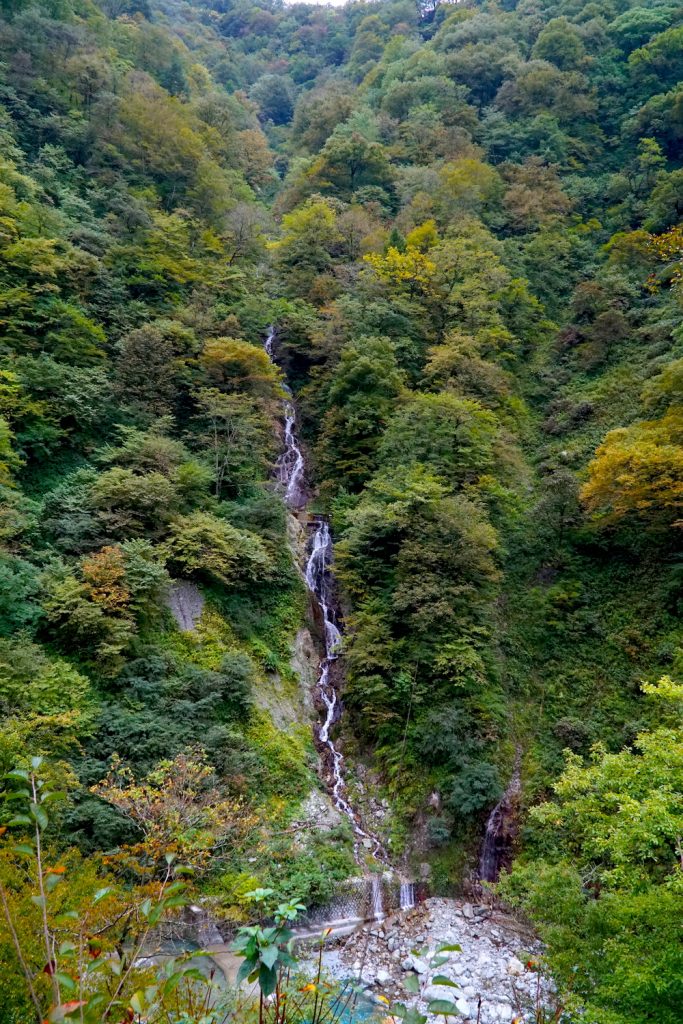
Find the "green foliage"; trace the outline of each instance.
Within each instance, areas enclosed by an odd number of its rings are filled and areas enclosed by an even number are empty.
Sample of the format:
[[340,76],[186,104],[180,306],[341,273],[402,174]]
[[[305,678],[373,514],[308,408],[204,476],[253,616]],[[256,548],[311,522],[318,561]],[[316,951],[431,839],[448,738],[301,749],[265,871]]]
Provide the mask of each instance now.
[[317,1024],[327,1020],[337,1024],[348,1014],[354,1012],[360,988],[348,982],[340,986],[331,982],[324,974],[322,962],[323,939],[319,944],[316,969],[311,980],[296,977],[297,962],[294,953],[294,935],[291,926],[305,908],[298,898],[292,898],[289,902],[276,904],[274,889],[260,887],[244,895],[262,915],[269,910],[273,924],[267,927],[260,924],[240,928],[232,948],[243,961],[237,973],[237,983],[247,980],[258,985],[258,1013],[262,1021],[283,1023],[305,1019]]
[[300,848],[294,848],[287,837],[270,839],[265,851],[263,876],[269,886],[276,886],[280,896],[293,899],[297,896],[309,906],[326,905],[349,876],[354,872],[355,864],[349,852],[348,836],[345,828],[314,832],[305,838]]
[[[143,1],[74,8],[68,1],[25,10],[18,3],[0,14],[0,63],[6,68],[0,101],[0,486],[0,671],[1,763],[4,770],[26,753],[57,756],[63,777],[78,781],[73,797],[49,829],[56,843],[73,836],[94,874],[100,853],[141,838],[126,813],[90,791],[106,776],[112,757],[137,781],[152,776],[161,761],[177,764],[198,745],[238,804],[267,816],[267,799],[293,804],[311,783],[309,739],[280,735],[268,718],[260,731],[253,724],[255,695],[267,682],[265,663],[289,673],[290,645],[304,612],[286,544],[286,516],[267,484],[279,442],[272,427],[282,399],[281,376],[263,351],[265,229],[270,223],[263,203],[275,185],[274,161],[249,93],[258,74],[225,91],[226,66],[179,37],[176,15],[158,20]],[[206,606],[196,633],[181,633],[167,608],[172,574],[202,581]],[[282,76],[270,92],[272,121],[286,122],[298,89]],[[162,1014],[151,991],[139,991],[134,1012],[151,1021]],[[25,69],[10,67],[17,52],[25,54]]]
[[37,599],[40,592],[40,576],[35,567],[25,560],[8,553],[0,559],[0,635],[7,637],[21,630],[34,630],[41,617],[41,609]]
[[[484,820],[522,748],[523,807],[545,797],[559,774],[565,788],[523,835],[533,861],[516,869],[517,896],[545,930],[558,979],[575,985],[596,1020],[675,1019],[680,967],[674,932],[679,895],[668,865],[677,811],[663,775],[674,775],[677,730],[640,691],[639,682],[680,668],[681,31],[675,4],[506,6],[505,10],[392,0],[372,6],[222,4],[199,8],[169,0],[161,13],[136,0],[75,8],[66,2],[5,3],[0,34],[0,610],[3,765],[25,752],[55,751],[83,786],[54,832],[71,831],[88,854],[131,840],[123,818],[89,792],[118,753],[138,780],[200,743],[221,782],[241,793],[260,823],[291,822],[292,809],[310,787],[313,751],[307,722],[278,727],[268,710],[272,685],[292,688],[291,642],[304,616],[304,594],[292,567],[283,505],[271,484],[283,397],[282,378],[261,347],[268,323],[278,324],[278,359],[294,392],[311,484],[321,509],[330,511],[337,542],[336,578],[346,623],[346,752],[368,757],[395,803],[398,835],[427,820],[437,885],[448,891],[474,863]],[[315,839],[310,857],[270,848],[286,865],[286,895],[316,900],[348,869],[341,838],[322,850]],[[173,575],[193,580],[206,604],[195,632],[176,629],[165,603]],[[564,746],[583,757],[597,740],[603,746],[588,767],[561,761]],[[323,1012],[317,1002],[301,1004],[301,1020]],[[244,878],[243,850],[229,870]]]
[[172,1000],[176,1011],[192,1013],[197,999],[213,1020],[213,1009],[220,1013],[218,1002],[208,991],[203,999],[197,996],[197,985],[206,985],[205,978],[186,961],[169,960],[160,969],[150,970],[139,962],[154,929],[186,904],[185,883],[176,878],[175,856],[168,852],[161,882],[129,891],[95,864],[84,864],[68,850],[57,851],[47,844],[55,809],[65,799],[49,778],[42,777],[42,758],[33,757],[29,768],[17,767],[5,776],[3,797],[10,808],[3,813],[0,892],[3,919],[0,928],[0,959],[3,965],[4,1013],[26,1020],[79,1021],[83,1024],[97,1024],[113,1013],[127,1016],[144,1013],[148,1020],[162,1020]]
[[237,587],[264,580],[270,575],[271,561],[263,544],[256,535],[234,528],[230,524],[207,513],[195,512],[190,515],[177,518],[171,523],[169,539],[166,543],[166,553],[171,562],[183,574],[203,574],[230,587]]
[[531,811],[533,833],[530,855],[499,886],[503,895],[534,914],[549,945],[550,957],[562,982],[578,991],[587,1012],[600,1021],[646,1021],[654,1005],[663,1021],[675,1021],[680,1002],[681,950],[673,921],[681,912],[680,838],[682,809],[680,796],[683,749],[681,742],[681,710],[683,706],[683,688],[666,678],[657,685],[644,688],[652,698],[671,706],[662,713],[670,723],[638,735],[633,748],[612,754],[596,746],[588,763],[568,752],[565,770],[554,787],[555,799]]
[[389,339],[378,337],[362,337],[342,349],[328,392],[327,401],[329,408],[323,423],[319,457],[324,475],[333,480],[337,487],[346,486],[355,491],[366,480],[375,465],[375,453],[381,433],[401,391],[403,378],[398,365],[394,348]]
[[[273,995],[279,987],[282,973],[296,964],[292,954],[292,946],[293,932],[287,927],[305,907],[299,902],[295,900],[288,904],[279,904],[274,913],[275,923],[273,927],[264,929],[258,926],[242,928],[233,945],[234,951],[243,958],[237,977],[238,983],[246,978],[251,982],[258,981],[261,998]],[[268,895],[272,895],[272,890],[262,889],[254,891],[251,895],[254,901],[266,899]]]
[[452,487],[474,482],[494,465],[494,445],[498,428],[494,417],[475,402],[448,393],[440,395],[417,395],[402,406],[389,422],[383,435],[379,455],[382,465],[394,469],[416,462],[430,467]]
[[676,524],[683,504],[683,434],[679,409],[672,409],[661,420],[649,421],[609,433],[599,448],[589,469],[590,477],[582,493],[583,500],[602,522],[615,522],[629,516],[644,517],[651,527]]
[[319,280],[332,267],[334,248],[341,241],[335,211],[330,203],[321,199],[312,199],[297,211],[285,215],[282,222],[283,236],[272,246],[276,264],[288,283],[290,293],[315,301]]

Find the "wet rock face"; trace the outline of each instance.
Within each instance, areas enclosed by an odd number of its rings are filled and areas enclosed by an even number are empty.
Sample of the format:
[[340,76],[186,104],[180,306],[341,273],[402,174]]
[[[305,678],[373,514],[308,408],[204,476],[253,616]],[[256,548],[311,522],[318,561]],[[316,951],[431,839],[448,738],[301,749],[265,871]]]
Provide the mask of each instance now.
[[179,629],[185,632],[190,632],[194,631],[201,617],[204,605],[204,598],[196,585],[188,581],[177,580],[172,583],[167,595],[167,604]]
[[[336,951],[333,959],[335,975],[360,977],[376,996],[381,994],[390,999],[417,1006],[420,1012],[427,1014],[429,1001],[444,1000],[456,1004],[463,1024],[510,1024],[515,1019],[529,1023],[537,1019],[533,1008],[551,999],[550,988],[534,967],[542,951],[534,937],[513,919],[487,905],[437,898],[432,898],[413,910],[357,932]],[[461,951],[449,950],[437,957],[436,952],[443,945],[460,945]],[[410,992],[416,981],[419,988],[418,995]],[[414,979],[406,990],[406,980],[409,976]],[[443,1018],[430,1017],[435,1022]]]
[[512,862],[514,849],[519,831],[521,790],[520,759],[521,755],[518,749],[513,775],[503,797],[490,814],[487,825],[479,863],[479,878],[483,881],[497,881],[503,868],[509,868]]

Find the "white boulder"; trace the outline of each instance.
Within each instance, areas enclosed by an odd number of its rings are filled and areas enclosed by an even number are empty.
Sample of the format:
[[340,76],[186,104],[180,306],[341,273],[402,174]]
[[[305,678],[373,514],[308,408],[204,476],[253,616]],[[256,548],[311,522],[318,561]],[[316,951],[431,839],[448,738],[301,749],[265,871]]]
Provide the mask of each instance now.
[[506,972],[509,976],[516,977],[521,977],[524,973],[525,969],[523,964],[514,956],[508,961],[506,968]]

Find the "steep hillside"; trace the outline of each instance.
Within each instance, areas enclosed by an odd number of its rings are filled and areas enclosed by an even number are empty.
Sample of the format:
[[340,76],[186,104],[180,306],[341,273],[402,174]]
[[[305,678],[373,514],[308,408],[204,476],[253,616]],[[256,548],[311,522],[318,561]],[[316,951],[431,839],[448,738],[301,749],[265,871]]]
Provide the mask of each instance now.
[[[2,24],[2,526],[0,647],[3,726],[0,756],[4,772],[28,754],[49,757],[71,796],[58,831],[91,857],[140,839],[140,824],[93,792],[115,764],[112,786],[174,771],[183,758],[237,808],[237,828],[228,848],[212,856],[210,885],[239,916],[240,893],[270,879],[277,860],[280,887],[310,900],[351,869],[344,838],[328,834],[314,862],[303,847],[282,850],[279,836],[318,784],[310,718],[314,714],[291,662],[295,638],[304,623],[307,602],[286,540],[286,513],[269,480],[278,445],[281,377],[260,347],[270,313],[252,282],[262,274],[268,213],[256,195],[274,177],[271,154],[250,102],[222,90],[170,32],[143,10],[118,11],[114,19],[87,5],[13,10]],[[200,613],[177,627],[169,609],[182,612],[184,594]],[[212,851],[212,828],[189,843]],[[184,849],[177,826],[164,841]]]
[[[17,1],[4,3],[0,23],[0,694],[2,771],[42,756],[49,783],[68,793],[48,827],[49,848],[75,865],[74,892],[94,890],[97,872],[110,871],[120,894],[161,883],[167,851],[194,870],[193,893],[234,923],[254,917],[249,891],[320,905],[355,870],[359,822],[409,877],[424,877],[436,895],[453,894],[477,880],[484,831],[512,778],[491,877],[518,860],[500,890],[541,928],[558,988],[587,1020],[609,1024],[678,1021],[683,971],[677,922],[681,909],[681,506],[683,502],[683,20],[676,4],[622,0],[452,4],[381,0],[335,8],[261,0]],[[306,468],[307,511],[328,517],[334,538],[335,621],[345,626],[329,735],[342,753],[350,816],[337,819],[323,790],[330,777],[314,704],[321,625],[298,570],[306,561],[304,504],[284,501],[277,470],[289,387]],[[10,982],[0,1020],[22,1023],[31,1012],[11,934],[1,932],[0,963]],[[8,845],[1,866],[13,908],[39,909]],[[263,348],[270,324],[277,325],[275,362]]]

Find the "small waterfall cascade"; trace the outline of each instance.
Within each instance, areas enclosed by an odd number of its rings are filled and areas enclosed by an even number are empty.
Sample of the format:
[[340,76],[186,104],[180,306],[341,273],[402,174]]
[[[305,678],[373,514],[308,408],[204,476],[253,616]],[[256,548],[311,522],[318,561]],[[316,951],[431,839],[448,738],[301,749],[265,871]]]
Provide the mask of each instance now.
[[415,905],[415,884],[412,882],[401,882],[400,887],[400,910],[407,910],[412,909]]
[[[354,847],[356,858],[360,863],[360,849],[361,843],[376,860],[387,864],[387,858],[379,840],[362,829],[355,813],[347,798],[343,756],[336,746],[330,734],[341,713],[341,707],[331,671],[332,665],[341,653],[342,633],[335,614],[333,595],[333,583],[330,569],[333,559],[333,544],[329,523],[324,516],[314,518],[314,530],[304,574],[306,585],[316,602],[322,618],[324,651],[320,663],[316,689],[325,710],[325,717],[319,728],[318,741],[327,750],[331,776],[331,794],[336,808],[350,820],[354,835]],[[286,396],[284,404],[284,449],[277,463],[277,479],[284,489],[284,501],[293,512],[302,512],[307,502],[305,483],[305,462],[296,433],[296,411],[290,389],[284,384]],[[275,327],[270,327],[264,347],[271,360],[275,362]],[[381,905],[382,895],[380,883],[378,899]]]
[[342,638],[340,630],[336,624],[332,604],[331,582],[329,570],[333,553],[331,533],[328,522],[322,517],[318,517],[310,554],[305,571],[305,580],[309,590],[316,596],[323,618],[325,637],[325,655],[332,660],[337,657]]
[[376,875],[372,877],[372,909],[374,920],[379,921],[383,920],[385,915],[384,910],[382,880],[380,876]]
[[511,860],[512,848],[519,830],[519,803],[521,792],[521,750],[517,749],[513,773],[507,788],[500,801],[493,809],[488,819],[479,862],[479,881],[496,882],[503,867],[508,866]]
[[[287,505],[294,511],[302,509],[306,504],[305,481],[305,462],[296,433],[296,410],[288,384],[282,384],[286,397],[284,404],[284,446],[276,464],[276,473],[278,481],[284,488],[284,498]],[[270,327],[264,347],[269,358],[274,362],[275,327]]]
[[328,522],[324,517],[317,517],[310,552],[305,571],[305,582],[316,600],[322,616],[323,626],[324,654],[320,664],[317,691],[325,709],[325,718],[319,728],[318,739],[328,750],[332,781],[332,798],[338,810],[348,818],[352,826],[355,839],[354,844],[357,860],[361,843],[369,848],[374,859],[386,862],[386,856],[378,839],[361,828],[354,811],[347,798],[343,757],[330,735],[332,726],[338,721],[341,711],[337,690],[331,678],[331,667],[339,655],[342,641],[341,631],[335,619],[332,597],[332,581],[330,570],[333,554],[332,538]]

